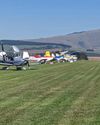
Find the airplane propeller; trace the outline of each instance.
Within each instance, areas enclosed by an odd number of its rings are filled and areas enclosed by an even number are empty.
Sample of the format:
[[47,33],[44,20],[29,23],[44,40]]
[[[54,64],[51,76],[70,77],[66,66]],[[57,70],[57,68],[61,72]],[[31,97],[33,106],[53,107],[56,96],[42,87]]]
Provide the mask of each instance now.
[[4,51],[4,47],[2,41],[1,43],[1,47],[2,51]]

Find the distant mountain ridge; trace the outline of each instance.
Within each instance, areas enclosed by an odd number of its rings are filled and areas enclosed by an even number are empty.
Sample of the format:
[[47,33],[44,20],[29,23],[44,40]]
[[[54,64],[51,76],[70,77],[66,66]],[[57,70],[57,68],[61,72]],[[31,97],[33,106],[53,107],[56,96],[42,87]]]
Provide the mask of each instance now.
[[100,48],[100,29],[96,30],[85,31],[79,32],[74,32],[66,35],[60,36],[56,36],[47,38],[43,38],[31,40],[28,41],[42,42],[45,43],[56,43],[69,45],[73,47],[74,48],[86,48],[84,49],[91,48]]
[[75,32],[68,34],[60,36],[57,36],[45,38],[36,39],[20,40],[0,40],[2,42],[5,44],[18,45],[44,45],[42,44],[47,45],[59,45],[67,47],[71,47],[70,46],[73,48],[88,49],[95,48],[99,49],[98,48],[100,49],[100,29],[96,30],[85,31],[79,32]]

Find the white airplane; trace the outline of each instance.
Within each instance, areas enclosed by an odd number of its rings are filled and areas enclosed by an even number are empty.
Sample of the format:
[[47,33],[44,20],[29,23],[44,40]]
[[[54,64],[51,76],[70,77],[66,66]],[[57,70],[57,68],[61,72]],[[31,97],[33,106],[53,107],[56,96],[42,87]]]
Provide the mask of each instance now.
[[[50,56],[51,55],[47,56],[46,55],[42,57],[43,56],[36,55],[38,56],[29,56],[29,53],[26,51],[24,51],[23,54],[23,59],[26,59],[32,62],[42,63],[40,64],[45,63],[46,63],[52,60],[53,60],[54,57]],[[48,51],[48,53],[49,53],[49,52]]]
[[74,55],[68,54],[68,51],[63,51],[55,54],[55,58],[57,62],[71,62],[69,63],[76,62],[77,61],[77,57]]

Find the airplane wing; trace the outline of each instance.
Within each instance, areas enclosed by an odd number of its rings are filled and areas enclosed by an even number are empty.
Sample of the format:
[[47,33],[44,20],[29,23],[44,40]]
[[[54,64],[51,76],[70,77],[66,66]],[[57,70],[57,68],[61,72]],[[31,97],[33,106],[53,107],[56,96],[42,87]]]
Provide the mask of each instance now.
[[7,66],[12,66],[14,64],[6,63],[1,63],[0,61],[0,65]]

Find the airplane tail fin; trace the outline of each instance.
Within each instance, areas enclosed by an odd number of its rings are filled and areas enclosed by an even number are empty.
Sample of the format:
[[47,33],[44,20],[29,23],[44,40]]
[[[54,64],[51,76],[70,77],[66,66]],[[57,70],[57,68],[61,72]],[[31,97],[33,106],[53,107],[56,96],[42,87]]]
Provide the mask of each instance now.
[[25,59],[29,59],[29,53],[26,51],[23,52],[23,57],[21,58]]

